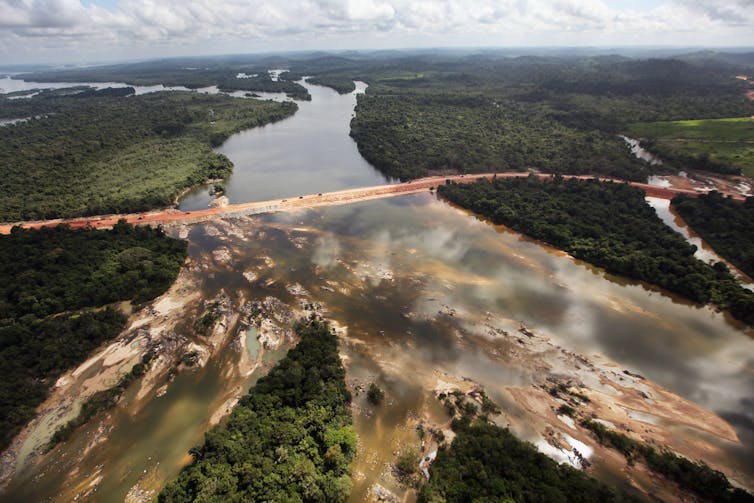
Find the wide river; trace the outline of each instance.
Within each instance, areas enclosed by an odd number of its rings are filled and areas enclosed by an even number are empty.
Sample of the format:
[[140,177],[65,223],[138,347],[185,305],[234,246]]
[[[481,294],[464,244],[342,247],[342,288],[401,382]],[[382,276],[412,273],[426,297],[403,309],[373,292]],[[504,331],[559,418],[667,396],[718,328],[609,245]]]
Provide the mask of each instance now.
[[[360,437],[351,501],[367,501],[369,489],[376,481],[399,494],[403,490],[385,474],[396,453],[416,440],[415,420],[431,421],[442,415],[430,390],[440,375],[479,382],[503,408],[515,432],[537,443],[543,432],[510,397],[505,389],[530,387],[542,372],[517,360],[508,343],[485,335],[488,326],[516,334],[522,324],[555,345],[636,373],[720,415],[733,426],[741,442],[717,442],[722,458],[735,468],[739,479],[750,485],[754,477],[754,345],[753,332],[710,308],[694,305],[650,287],[613,276],[502,227],[492,225],[426,194],[342,206],[193,225],[188,235],[190,255],[195,264],[195,288],[207,299],[225,291],[234,306],[252,300],[275,298],[292,307],[303,302],[321,303],[325,316],[344,328],[340,347],[352,386],[375,381],[387,392],[384,406],[371,410],[360,395],[355,400],[355,424]],[[231,396],[253,383],[260,371],[241,376],[233,370],[241,356],[229,346],[201,368],[179,373],[164,395],[133,408],[133,390],[110,416],[105,441],[86,449],[100,425],[94,420],[44,462],[21,471],[4,497],[8,501],[63,500],[87,481],[94,481],[92,500],[114,502],[139,493],[133,487],[154,488],[174,476],[188,459],[187,450],[200,441],[213,413]],[[234,135],[219,150],[233,160],[235,167],[226,192],[233,203],[383,183],[385,179],[361,158],[347,131],[356,98],[307,84],[313,99],[286,121]],[[206,205],[208,195],[200,189],[182,202],[184,209]],[[270,366],[284,351],[265,351],[262,363]],[[660,424],[647,416],[647,425]]]

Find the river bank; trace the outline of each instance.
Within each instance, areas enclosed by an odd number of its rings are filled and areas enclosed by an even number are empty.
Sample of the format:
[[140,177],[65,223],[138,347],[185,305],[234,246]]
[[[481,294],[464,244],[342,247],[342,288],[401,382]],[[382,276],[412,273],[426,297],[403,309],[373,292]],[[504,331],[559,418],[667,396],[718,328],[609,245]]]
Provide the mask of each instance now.
[[[338,109],[325,122],[303,102],[299,113],[286,121],[235,136],[234,177],[226,186],[232,204],[222,208],[173,210],[130,215],[134,223],[162,224],[168,234],[188,240],[190,257],[172,290],[129,318],[127,331],[68,374],[19,443],[8,464],[4,497],[17,501],[147,501],[191,459],[188,452],[212,425],[220,423],[237,399],[295,343],[290,326],[298,317],[316,314],[333,321],[353,398],[353,413],[360,444],[354,466],[351,502],[415,498],[415,491],[394,475],[397,457],[412,446],[429,458],[437,445],[418,432],[441,429],[449,438],[448,416],[436,396],[443,392],[484,390],[503,409],[498,421],[557,460],[581,466],[600,478],[675,500],[666,483],[597,444],[589,433],[558,412],[562,404],[581,394],[583,411],[634,438],[669,447],[693,459],[702,459],[750,490],[754,486],[752,332],[710,308],[696,306],[666,292],[610,275],[501,226],[493,226],[434,198],[428,188],[446,178],[420,182],[428,185],[390,184],[352,198],[349,191],[326,192],[353,182],[348,173],[356,166],[368,168],[348,136],[348,121],[356,98],[319,89],[311,104]],[[70,440],[44,455],[40,448],[55,426],[63,423],[83,400],[76,388],[91,392],[111,386],[145,351],[159,347],[159,357],[142,380],[133,383],[116,407],[76,431]],[[257,198],[267,179],[253,178],[256,169],[278,176],[292,145],[307,131],[315,131],[295,154],[301,176],[280,177],[269,190],[296,194]],[[374,381],[386,392],[380,407],[367,403],[365,389]],[[341,170],[327,177],[310,168],[333,165]],[[111,226],[119,215],[81,223]],[[205,335],[197,333],[197,320],[213,319]],[[665,187],[654,187],[656,193],[675,195]]]
[[[559,460],[574,463],[573,448],[589,447],[591,472],[606,479],[627,476],[640,491],[663,493],[664,483],[598,445],[588,433],[557,413],[563,399],[550,391],[565,386],[589,399],[583,409],[631,436],[701,459],[742,485],[751,487],[751,468],[741,461],[748,433],[710,410],[742,410],[735,397],[746,397],[751,384],[742,359],[751,352],[751,340],[713,312],[689,306],[636,285],[623,284],[556,251],[548,249],[421,194],[357,204],[167,227],[169,233],[189,240],[189,261],[171,290],[128,320],[129,328],[116,340],[68,375],[45,408],[48,417],[60,418],[73,409],[77,386],[87,390],[110,383],[151,344],[161,343],[161,356],[142,381],[135,383],[115,409],[91,422],[47,455],[33,453],[9,486],[7,495],[64,500],[93,493],[103,501],[145,501],[190,458],[186,453],[212,424],[217,424],[251,383],[291,344],[290,326],[296,318],[313,312],[335,321],[354,402],[354,421],[361,441],[354,467],[354,490],[351,501],[369,501],[378,486],[410,502],[413,492],[391,474],[397,455],[409,446],[423,447],[416,427],[446,429],[447,417],[436,398],[439,389],[482,389],[504,409],[499,422]],[[192,336],[194,321],[216,305],[221,306],[215,328],[206,336]],[[387,393],[382,407],[368,405],[363,389],[373,381]],[[30,427],[19,446],[42,445],[43,420]],[[261,347],[256,360],[248,354],[248,343],[257,340]],[[175,364],[195,352],[196,366]],[[691,400],[703,384],[707,398]],[[622,341],[624,335],[634,340],[628,347]],[[711,391],[726,388],[726,395]]]

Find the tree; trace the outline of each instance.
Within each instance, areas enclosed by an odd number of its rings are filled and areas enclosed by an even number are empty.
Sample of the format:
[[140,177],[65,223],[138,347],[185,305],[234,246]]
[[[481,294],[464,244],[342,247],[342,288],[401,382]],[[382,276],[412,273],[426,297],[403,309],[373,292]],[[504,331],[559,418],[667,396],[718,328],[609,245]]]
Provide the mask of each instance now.
[[380,388],[373,382],[369,386],[367,393],[367,399],[371,404],[375,405],[379,405],[383,401],[384,397],[384,391]]

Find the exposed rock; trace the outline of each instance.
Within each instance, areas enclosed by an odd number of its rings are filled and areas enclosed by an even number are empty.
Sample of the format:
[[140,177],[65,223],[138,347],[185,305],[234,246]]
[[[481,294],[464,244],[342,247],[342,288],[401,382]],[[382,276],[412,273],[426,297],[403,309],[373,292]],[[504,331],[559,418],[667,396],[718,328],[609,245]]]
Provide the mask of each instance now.
[[291,295],[298,296],[310,296],[309,292],[301,285],[298,283],[294,283],[287,286],[286,289]]
[[375,500],[379,502],[398,503],[399,499],[396,495],[378,483],[375,483],[370,490]]
[[252,271],[248,270],[250,271],[245,271],[243,274],[244,278],[250,283],[252,283],[257,280],[258,276],[257,274]]
[[285,338],[286,334],[284,330],[278,327],[269,319],[263,319],[259,328],[259,334],[258,339],[260,343],[264,348],[273,350],[279,348],[282,344]]
[[212,256],[215,261],[219,263],[225,264],[230,262],[232,258],[231,252],[228,248],[224,247],[220,247],[212,251]]
[[209,206],[212,207],[223,207],[228,205],[229,204],[229,200],[227,196],[220,196],[210,201]]

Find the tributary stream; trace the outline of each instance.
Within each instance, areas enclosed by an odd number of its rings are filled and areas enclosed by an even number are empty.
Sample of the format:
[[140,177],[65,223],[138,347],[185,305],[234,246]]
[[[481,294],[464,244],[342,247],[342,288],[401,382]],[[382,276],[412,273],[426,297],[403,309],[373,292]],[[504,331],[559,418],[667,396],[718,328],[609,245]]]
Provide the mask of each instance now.
[[[754,342],[751,331],[712,309],[689,303],[652,287],[613,276],[505,228],[495,226],[439,200],[429,193],[328,208],[235,219],[168,229],[189,239],[191,290],[210,300],[223,291],[235,312],[254,301],[277,299],[294,311],[314,307],[337,325],[349,383],[354,393],[354,420],[360,443],[354,470],[353,502],[368,501],[376,483],[411,501],[412,495],[389,474],[397,453],[420,442],[415,425],[439,423],[446,419],[431,390],[448,384],[473,382],[484,387],[505,412],[498,421],[564,460],[569,450],[559,452],[542,440],[555,415],[546,407],[538,413],[533,387],[566,375],[603,396],[621,397],[629,385],[642,390],[647,404],[612,410],[613,415],[641,421],[647,434],[660,429],[667,440],[692,452],[704,441],[708,462],[727,466],[734,479],[750,487],[754,478]],[[92,501],[145,500],[189,461],[188,449],[200,442],[211,418],[228,400],[246,390],[291,345],[288,339],[278,350],[261,350],[249,341],[250,328],[238,325],[217,346],[206,365],[181,370],[165,388],[162,381],[140,401],[137,384],[105,421],[95,420],[37,464],[21,469],[2,498],[7,501],[65,501],[82,492]],[[289,120],[232,136],[221,149],[237,166],[226,190],[232,203],[384,183],[384,179],[360,157],[347,132],[356,97],[309,85],[313,100]],[[718,414],[732,426],[732,440],[713,435],[691,409],[679,407],[677,418],[663,413],[668,397],[645,383],[644,379]],[[384,404],[376,408],[368,405],[361,390],[374,381],[387,392]],[[191,318],[197,315],[198,300],[182,311],[184,319],[173,331],[191,339]],[[187,207],[206,204],[207,195],[200,190],[182,203]],[[240,371],[243,358],[258,359],[251,373]],[[607,476],[607,464],[593,458],[595,472]],[[576,437],[579,433],[561,420],[562,434]],[[243,338],[244,352],[233,346]]]

